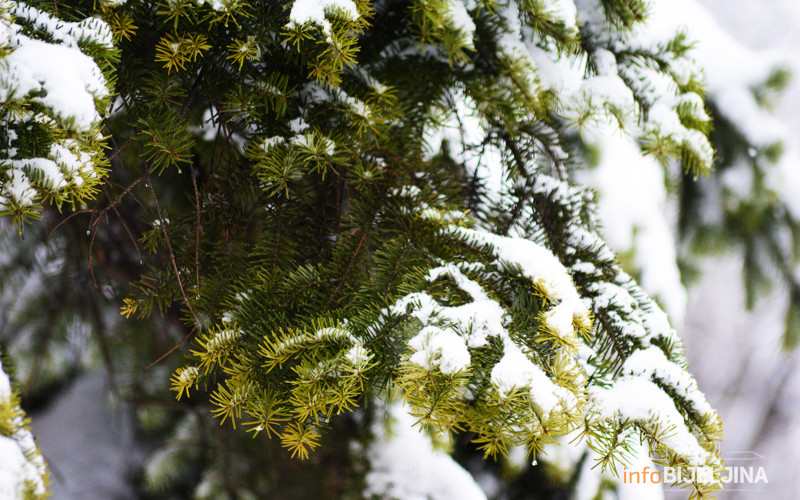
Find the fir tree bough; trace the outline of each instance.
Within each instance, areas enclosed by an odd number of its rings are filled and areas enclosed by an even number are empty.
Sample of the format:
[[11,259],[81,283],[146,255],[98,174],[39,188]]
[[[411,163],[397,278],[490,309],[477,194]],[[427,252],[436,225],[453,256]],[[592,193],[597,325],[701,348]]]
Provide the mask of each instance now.
[[[714,161],[700,71],[690,56],[692,42],[683,31],[664,39],[648,31],[646,2],[635,0],[300,0],[264,3],[233,0],[104,1],[37,2],[3,4],[3,27],[10,35],[0,52],[3,132],[0,203],[19,225],[66,202],[84,210],[52,223],[88,229],[89,266],[101,286],[114,273],[124,324],[161,325],[144,341],[127,338],[118,347],[97,333],[107,363],[116,348],[154,365],[162,379],[151,388],[132,377],[118,391],[170,404],[159,391],[169,383],[180,408],[193,405],[201,411],[182,418],[144,470],[152,491],[169,488],[183,463],[203,468],[202,478],[192,483],[197,498],[275,492],[246,471],[190,450],[192,426],[208,417],[256,438],[276,439],[289,456],[312,460],[332,442],[351,460],[353,478],[336,493],[390,495],[389,487],[369,479],[369,452],[345,442],[368,442],[384,408],[399,404],[426,433],[498,461],[520,446],[531,461],[547,460],[546,447],[577,437],[588,445],[587,456],[603,470],[616,471],[642,442],[659,464],[711,468],[714,481],[689,483],[691,498],[704,498],[719,488],[721,424],[687,369],[681,342],[661,309],[624,270],[599,234],[592,192],[575,181],[606,133],[620,134],[634,142],[636,153],[682,169],[690,177],[708,174]],[[67,115],[46,82],[36,88],[15,83],[29,48],[72,51],[95,79],[84,84],[89,113]],[[113,324],[96,311],[86,313],[95,326]]]
[[41,203],[45,201],[58,208],[68,202],[72,207],[93,200],[109,162],[102,149],[101,116],[109,106],[109,79],[117,54],[109,27],[100,19],[88,18],[78,22],[66,22],[24,3],[3,1],[0,5],[0,86],[2,142],[0,148],[0,214],[11,215],[18,227],[27,219],[40,217]]

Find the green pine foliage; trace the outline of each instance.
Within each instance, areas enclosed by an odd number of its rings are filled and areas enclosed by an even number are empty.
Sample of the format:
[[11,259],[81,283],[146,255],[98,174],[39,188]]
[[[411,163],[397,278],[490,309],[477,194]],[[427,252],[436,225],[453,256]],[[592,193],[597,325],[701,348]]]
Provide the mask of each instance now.
[[[76,1],[63,3],[29,2],[41,12],[12,1],[3,21],[50,43],[62,41],[35,20],[57,16],[66,23],[92,24],[114,44],[77,37],[76,46],[90,56],[115,92],[93,101],[102,118],[81,131],[29,93],[3,105],[4,154],[0,180],[13,184],[18,158],[38,158],[66,139],[89,158],[82,184],[65,176],[65,189],[55,190],[30,167],[20,167],[36,193],[23,208],[10,193],[2,199],[18,226],[44,212],[46,225],[32,225],[2,271],[15,279],[60,283],[82,292],[76,303],[64,303],[26,338],[2,339],[21,360],[66,349],[77,330],[93,332],[92,357],[102,359],[114,380],[115,398],[136,404],[141,431],[156,439],[142,475],[145,491],[154,496],[190,491],[195,498],[290,496],[359,497],[369,491],[369,448],[386,407],[400,404],[424,432],[452,445],[456,456],[503,462],[513,449],[524,448],[528,463],[506,482],[528,481],[547,447],[576,437],[588,446],[584,459],[609,472],[617,471],[641,442],[659,464],[708,466],[719,476],[721,424],[689,373],[680,340],[658,306],[621,267],[599,234],[592,194],[572,179],[592,152],[592,131],[603,125],[633,136],[641,151],[694,177],[710,172],[714,158],[699,69],[690,64],[687,34],[649,45],[629,36],[647,18],[647,2],[628,0],[578,1],[578,17],[560,2],[533,0],[294,1],[261,3],[236,0]],[[20,382],[32,393],[42,393],[86,360],[61,360],[41,379],[36,366],[20,362]],[[689,483],[690,498],[709,498],[717,483]],[[579,90],[570,94],[556,80],[577,68]],[[36,308],[24,309],[13,321],[35,323]],[[44,301],[53,288],[26,294],[26,302]],[[83,209],[66,217],[55,214],[64,202]],[[64,259],[61,270],[46,267],[49,257]]]

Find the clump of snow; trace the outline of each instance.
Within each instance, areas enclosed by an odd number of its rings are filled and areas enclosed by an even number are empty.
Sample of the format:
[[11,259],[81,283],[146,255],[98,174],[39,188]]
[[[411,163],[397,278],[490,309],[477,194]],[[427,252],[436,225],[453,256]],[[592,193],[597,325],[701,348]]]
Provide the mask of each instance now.
[[389,409],[389,422],[376,422],[372,427],[375,437],[366,452],[370,467],[365,479],[366,485],[364,497],[374,495],[381,498],[400,498],[406,500],[485,500],[486,496],[473,477],[445,452],[434,448],[429,437],[413,427],[414,421],[405,408],[398,404],[393,404]]
[[444,330],[435,326],[426,326],[416,336],[409,341],[409,346],[416,351],[409,359],[412,363],[418,364],[428,370],[437,367],[446,375],[452,375],[465,370],[469,367],[471,358],[464,339],[452,330]]
[[569,339],[574,337],[574,328],[573,324],[574,318],[574,314],[568,304],[559,304],[544,313],[543,318],[549,329],[563,339]]
[[5,407],[15,407],[19,413],[8,422],[3,422],[3,427],[13,431],[10,435],[0,434],[0,486],[0,498],[9,499],[22,499],[25,488],[29,485],[33,487],[36,494],[44,496],[46,489],[44,479],[46,475],[46,466],[29,429],[24,425],[22,410],[11,402],[12,395],[12,389],[9,378],[0,363],[0,402]]
[[547,4],[547,12],[554,18],[564,23],[569,28],[576,29],[577,11],[575,3],[571,0],[553,0]]
[[79,22],[67,22],[56,18],[45,12],[22,2],[12,2],[13,8],[11,12],[18,22],[32,26],[34,29],[48,33],[50,37],[61,45],[72,48],[76,48],[82,43],[90,43],[111,49],[114,45],[113,34],[107,23],[100,19],[91,17]]
[[3,185],[3,197],[12,199],[17,205],[24,206],[30,205],[33,201],[36,194],[30,182],[25,174],[22,170],[15,168],[6,173],[8,179]]
[[462,0],[447,0],[446,7],[451,21],[457,30],[464,34],[468,47],[474,48],[473,40],[476,28],[474,22],[470,16],[465,5]]
[[687,460],[689,464],[703,466],[711,458],[711,454],[700,446],[697,439],[687,428],[681,415],[668,395],[652,382],[641,377],[620,377],[610,388],[593,387],[589,389],[593,404],[593,410],[600,419],[624,420],[628,419],[636,421],[657,422],[664,433],[659,436],[662,443]]
[[[98,104],[109,96],[110,91],[101,70],[92,58],[82,52],[81,47],[89,44],[111,50],[113,46],[111,31],[102,20],[92,18],[76,23],[64,22],[21,2],[11,2],[13,21],[5,17],[0,18],[0,37],[10,51],[0,62],[0,102],[16,101],[22,103],[32,102],[41,105],[43,111],[5,115],[0,126],[9,133],[9,147],[0,151],[0,160],[5,168],[5,181],[0,184],[0,206],[8,207],[14,212],[34,204],[41,195],[40,189],[57,193],[70,188],[80,188],[85,182],[99,176],[92,162],[97,151],[83,146],[96,139],[92,134],[100,119]],[[37,122],[51,129],[64,130],[81,139],[56,140],[52,144],[47,158],[21,158],[14,144],[18,137],[17,127],[29,120]],[[44,36],[48,41],[39,40],[36,36]]]
[[8,65],[9,77],[0,82],[0,95],[4,100],[13,95],[18,99],[34,92],[32,100],[40,103],[53,111],[54,115],[65,122],[72,121],[77,130],[82,131],[89,130],[100,118],[95,105],[96,99],[107,97],[109,93],[103,74],[92,59],[75,48],[53,44],[20,36],[19,45],[5,60]]
[[679,395],[691,403],[694,409],[703,415],[714,416],[716,414],[707,401],[703,393],[699,391],[696,380],[683,368],[668,360],[661,349],[655,346],[651,346],[647,348],[635,351],[623,364],[623,372],[647,378],[652,378],[659,382],[667,385]]
[[656,160],[642,155],[637,145],[631,138],[615,132],[604,132],[593,143],[599,154],[599,161],[595,168],[579,172],[578,178],[586,185],[595,189],[599,194],[597,202],[598,215],[603,224],[601,233],[610,246],[620,253],[633,251],[635,267],[641,272],[641,284],[650,293],[659,298],[674,321],[679,324],[683,321],[687,302],[687,294],[681,280],[677,262],[676,239],[672,232],[668,208],[663,168]]
[[214,10],[221,12],[223,12],[227,10],[226,2],[223,0],[198,0],[198,4],[201,5],[206,4],[210,6]]
[[346,359],[351,362],[355,366],[359,366],[369,360],[370,356],[368,352],[360,342],[358,342],[349,349],[345,355]]
[[330,37],[331,31],[331,24],[325,17],[326,11],[331,12],[336,12],[344,15],[346,19],[353,21],[357,20],[360,16],[356,4],[351,0],[294,0],[290,14],[290,22],[298,25],[302,25],[308,22],[312,22],[323,28],[323,32]]
[[549,297],[569,306],[572,315],[586,315],[588,311],[581,300],[569,273],[554,254],[542,246],[532,241],[522,238],[501,236],[489,232],[461,227],[451,226],[447,231],[478,243],[486,243],[492,245],[500,262],[519,266],[525,276],[529,278],[535,283],[541,283]]
[[21,478],[25,476],[25,471],[26,459],[22,451],[14,440],[1,435],[0,440],[0,460],[4,464],[0,471],[0,497],[8,499],[21,499],[23,490]]
[[[463,338],[468,347],[475,348],[485,346],[489,336],[504,338],[509,335],[504,326],[506,313],[498,302],[491,299],[479,284],[465,276],[455,264],[447,264],[429,271],[428,280],[433,281],[444,274],[450,276],[460,288],[470,295],[472,301],[459,306],[442,306],[435,299],[425,292],[412,293],[399,300],[391,309],[396,314],[404,314],[409,303],[415,307],[411,315],[416,318],[424,325],[437,321],[443,323],[442,329],[451,330]],[[427,347],[426,351],[439,344],[422,343],[423,337],[418,336],[417,345]],[[434,357],[433,352],[427,352],[420,360]]]
[[547,419],[553,411],[557,411],[559,406],[565,411],[573,409],[577,403],[577,397],[567,389],[558,386],[552,382],[543,369],[535,365],[514,343],[506,342],[504,346],[505,353],[499,362],[493,368],[491,374],[491,380],[502,397],[505,397],[515,389],[529,388],[531,398],[540,408]]
[[13,166],[30,171],[38,171],[44,178],[41,184],[46,188],[56,190],[63,188],[67,183],[58,165],[53,160],[42,158],[29,158],[22,160],[13,160],[8,162]]
[[289,122],[289,126],[294,134],[301,134],[305,132],[309,127],[308,123],[301,117],[297,117],[299,118],[294,119]]

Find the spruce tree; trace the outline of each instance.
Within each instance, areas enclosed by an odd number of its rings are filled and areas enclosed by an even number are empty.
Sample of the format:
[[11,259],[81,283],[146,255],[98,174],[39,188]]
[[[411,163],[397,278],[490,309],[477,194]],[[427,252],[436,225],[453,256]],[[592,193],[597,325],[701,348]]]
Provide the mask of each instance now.
[[[102,361],[119,401],[135,404],[140,433],[150,452],[141,475],[144,492],[158,498],[370,497],[482,498],[473,476],[497,476],[496,498],[557,498],[590,488],[589,498],[614,492],[629,460],[645,453],[664,466],[709,468],[712,478],[685,482],[689,498],[705,498],[719,487],[721,423],[688,371],[681,343],[657,300],[670,310],[669,297],[650,298],[628,272],[657,285],[635,258],[617,257],[600,235],[595,192],[581,183],[604,158],[651,164],[680,180],[683,237],[701,237],[689,215],[705,199],[694,195],[716,160],[708,134],[712,129],[701,76],[686,32],[654,30],[643,0],[338,0],[300,0],[266,3],[239,0],[87,1],[2,3],[2,144],[0,148],[0,204],[9,216],[3,227],[4,329],[0,338],[32,407],[84,367]],[[72,100],[55,99],[61,89],[42,63],[61,55],[75,62]],[[37,61],[24,51],[50,52]],[[773,242],[754,229],[754,241]]]

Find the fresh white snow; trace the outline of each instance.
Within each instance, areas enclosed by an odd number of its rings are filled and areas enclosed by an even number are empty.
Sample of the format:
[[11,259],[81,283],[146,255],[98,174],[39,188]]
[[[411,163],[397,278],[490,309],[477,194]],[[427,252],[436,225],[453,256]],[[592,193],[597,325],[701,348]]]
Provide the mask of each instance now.
[[381,498],[397,498],[405,500],[485,500],[486,496],[473,477],[444,451],[433,446],[429,437],[413,426],[414,420],[408,413],[407,409],[396,403],[389,407],[387,422],[377,421],[372,427],[375,439],[366,452],[371,468],[366,477],[367,486],[364,492],[365,496],[376,495]]
[[12,389],[9,378],[0,363],[0,402],[5,407],[15,407],[21,412],[8,422],[4,422],[4,427],[13,429],[13,433],[9,436],[0,434],[0,490],[0,498],[12,500],[22,499],[26,482],[33,486],[37,494],[42,495],[45,491],[44,477],[46,473],[45,462],[38,450],[32,434],[24,425],[22,413],[18,406],[12,403]]

